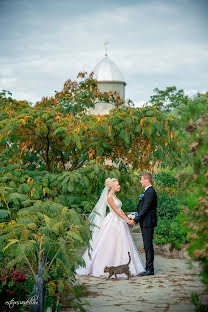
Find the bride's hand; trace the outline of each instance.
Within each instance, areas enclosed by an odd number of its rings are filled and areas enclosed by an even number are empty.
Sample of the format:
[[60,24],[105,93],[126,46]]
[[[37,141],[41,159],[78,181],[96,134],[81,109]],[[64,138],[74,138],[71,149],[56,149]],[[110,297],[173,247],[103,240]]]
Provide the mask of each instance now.
[[128,224],[131,225],[135,225],[135,224],[134,220],[129,220]]

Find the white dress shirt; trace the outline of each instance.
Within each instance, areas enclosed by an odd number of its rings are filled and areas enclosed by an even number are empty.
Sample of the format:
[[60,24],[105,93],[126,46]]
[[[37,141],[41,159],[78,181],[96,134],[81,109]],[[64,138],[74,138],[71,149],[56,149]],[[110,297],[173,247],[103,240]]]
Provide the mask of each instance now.
[[150,187],[153,185],[148,185],[150,186],[145,187],[144,191],[145,191]]

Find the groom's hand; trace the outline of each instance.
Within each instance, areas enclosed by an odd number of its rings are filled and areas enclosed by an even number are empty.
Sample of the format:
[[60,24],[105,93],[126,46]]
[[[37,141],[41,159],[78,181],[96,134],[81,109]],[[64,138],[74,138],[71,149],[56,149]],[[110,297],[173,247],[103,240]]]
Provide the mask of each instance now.
[[129,224],[131,225],[135,225],[135,222],[132,220],[130,220]]

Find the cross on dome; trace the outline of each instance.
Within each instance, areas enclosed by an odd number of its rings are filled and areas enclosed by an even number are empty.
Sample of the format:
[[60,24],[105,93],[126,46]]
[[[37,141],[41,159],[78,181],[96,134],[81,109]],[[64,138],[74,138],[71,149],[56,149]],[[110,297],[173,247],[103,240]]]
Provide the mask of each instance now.
[[[108,92],[117,92],[117,93],[124,102],[125,100],[125,89],[126,83],[122,74],[120,70],[116,64],[108,57],[108,48],[109,42],[105,40],[104,44],[105,52],[105,57],[98,63],[96,65],[93,70],[95,80],[96,79],[97,80],[98,88],[101,93]],[[113,102],[98,101],[97,103],[96,101],[95,107],[90,109],[89,112],[92,114],[99,115],[103,115],[108,114],[111,110],[115,108],[115,103]]]
[[104,42],[105,50],[105,56],[107,57],[108,56],[107,51],[107,50],[109,43],[110,42],[106,41]]

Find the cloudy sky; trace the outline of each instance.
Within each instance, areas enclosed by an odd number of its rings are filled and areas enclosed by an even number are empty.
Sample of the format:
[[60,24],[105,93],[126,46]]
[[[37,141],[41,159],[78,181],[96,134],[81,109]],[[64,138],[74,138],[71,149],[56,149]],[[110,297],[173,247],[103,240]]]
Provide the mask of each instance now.
[[178,88],[182,88],[190,95],[197,91],[204,92],[208,90],[208,0],[107,0],[103,1],[93,0],[58,0],[0,0],[0,90],[5,89],[11,91],[14,98],[28,100],[34,103],[42,97],[54,95],[54,90],[61,90],[65,81],[69,79],[75,80],[78,72],[83,71],[91,72],[96,64],[104,57],[104,40],[109,42],[108,54],[110,59],[116,63],[122,72],[126,82],[126,98],[130,98],[139,106],[151,96],[154,88],[163,88],[174,85]]

